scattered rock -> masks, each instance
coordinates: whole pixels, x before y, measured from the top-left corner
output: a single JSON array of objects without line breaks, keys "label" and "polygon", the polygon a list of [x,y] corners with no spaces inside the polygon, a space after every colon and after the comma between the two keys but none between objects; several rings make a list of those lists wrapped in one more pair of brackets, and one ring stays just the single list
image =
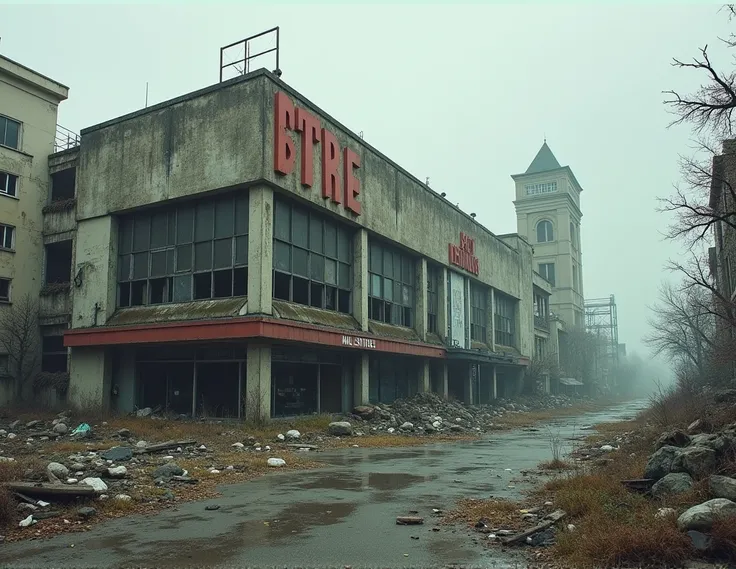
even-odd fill
[{"label": "scattered rock", "polygon": [[371,406],[356,406],[353,410],[353,414],[358,416],[364,420],[368,420],[372,419],[375,415],[375,408]]},{"label": "scattered rock", "polygon": [[231,445],[231,447],[238,449],[243,449],[245,445],[244,444],[240,442],[236,442]]},{"label": "scattered rock", "polygon": [[286,432],[285,437],[291,440],[296,440],[300,438],[302,434],[297,430],[293,429]]},{"label": "scattered rock", "polygon": [[672,461],[671,471],[676,472],[687,472],[695,478],[700,479],[713,472],[716,466],[716,453],[713,449],[706,447],[692,446],[681,450],[677,456]]},{"label": "scattered rock", "polygon": [[126,428],[122,428],[117,431],[117,435],[121,437],[122,438],[127,438],[131,436],[131,431]]},{"label": "scattered rock", "polygon": [[20,423],[20,420],[14,420],[9,426],[10,429],[12,430],[16,428]]},{"label": "scattered rock", "polygon": [[76,471],[74,472],[83,471],[85,467],[84,463],[78,462],[74,462],[70,465],[70,469]]},{"label": "scattered rock", "polygon": [[[701,433],[705,431],[711,431],[711,426],[703,419],[697,419],[690,424],[687,428],[687,432],[691,434]],[[687,446],[685,445],[675,445],[678,446]]]},{"label": "scattered rock", "polygon": [[672,494],[677,494],[685,492],[692,488],[693,480],[689,474],[685,473],[669,473],[654,484],[651,491],[653,496],[658,498]]},{"label": "scattered rock", "polygon": [[213,505],[207,505],[205,508],[205,510],[210,511],[215,511],[220,509],[220,506],[215,504],[211,504]]},{"label": "scattered rock", "polygon": [[328,425],[328,431],[331,435],[340,436],[349,436],[353,434],[352,426],[349,422],[345,421],[339,421],[337,422],[333,422]]},{"label": "scattered rock", "polygon": [[136,413],[137,418],[138,417],[147,417],[151,415],[152,413],[152,408],[148,407],[145,408],[139,409]]},{"label": "scattered rock", "polygon": [[61,434],[65,434],[68,430],[68,428],[66,424],[60,422],[55,425],[54,424],[53,431],[56,433]]},{"label": "scattered rock", "polygon": [[198,450],[202,451],[206,451],[207,449],[207,447],[203,444],[198,447]]},{"label": "scattered rock", "polygon": [[100,493],[104,492],[108,490],[108,486],[100,478],[96,477],[87,477],[82,480],[80,484],[86,484],[92,487],[95,491]]},{"label": "scattered rock", "polygon": [[393,434],[395,431],[396,430],[392,427],[389,427],[387,430],[387,431],[389,434]]},{"label": "scattered rock", "polygon": [[645,468],[644,478],[659,480],[672,471],[672,463],[682,450],[677,447],[668,445],[662,447],[652,454],[649,459]]},{"label": "scattered rock", "polygon": [[80,518],[85,519],[91,518],[97,514],[96,509],[92,507],[82,507],[77,510],[77,514]]},{"label": "scattered rock", "polygon": [[78,479],[76,478],[68,478],[66,481],[67,484],[76,484],[78,483]]},{"label": "scattered rock", "polygon": [[147,447],[148,445],[147,441],[139,440],[136,444],[135,446],[142,449]]},{"label": "scattered rock", "polygon": [[697,550],[703,552],[710,550],[713,542],[712,538],[708,535],[696,530],[691,530],[687,532],[688,537],[690,537],[693,547]]},{"label": "scattered rock", "polygon": [[685,447],[690,444],[691,441],[689,436],[681,430],[676,430],[665,433],[659,437],[655,445],[657,449],[667,446],[680,447]]},{"label": "scattered rock", "polygon": [[121,466],[111,467],[106,470],[108,474],[111,478],[120,479],[125,477],[127,473],[127,470],[125,466],[119,465]]},{"label": "scattered rock", "polygon": [[11,432],[7,436],[8,439],[14,439],[18,436],[16,434]]},{"label": "scattered rock", "polygon": [[114,500],[119,501],[131,501],[132,499],[133,498],[129,495],[125,494],[119,494],[115,495]]},{"label": "scattered rock", "polygon": [[280,433],[277,435],[277,439],[280,441],[284,441],[286,436]]},{"label": "scattered rock", "polygon": [[402,430],[414,431],[414,426],[412,423],[408,422],[404,422],[399,428]]},{"label": "scattered rock", "polygon": [[216,469],[213,468],[208,471],[212,474],[220,474],[221,472],[220,470]]},{"label": "scattered rock", "polygon": [[573,524],[567,524],[566,528],[568,532],[572,532],[576,531],[576,526]]},{"label": "scattered rock", "polygon": [[663,508],[659,508],[655,515],[655,518],[665,518],[671,516],[675,516],[677,511],[673,508],[667,507],[661,507]]},{"label": "scattered rock", "polygon": [[607,452],[611,452],[615,450],[615,448],[611,445],[607,445],[602,445],[600,448],[601,451]]},{"label": "scattered rock", "polygon": [[28,527],[32,525],[37,522],[33,519],[33,515],[32,514],[27,517],[21,521],[19,523],[19,527]]},{"label": "scattered rock", "polygon": [[57,462],[52,462],[47,465],[47,473],[54,476],[58,479],[65,479],[69,476],[70,470],[65,466]]},{"label": "scattered rock", "polygon": [[678,527],[684,531],[690,530],[705,531],[710,530],[715,519],[724,516],[736,516],[736,503],[730,500],[722,498],[716,498],[690,508],[680,515],[677,521]]},{"label": "scattered rock", "polygon": [[435,421],[432,423],[432,427],[436,429],[439,429],[442,425],[443,424],[439,421]]},{"label": "scattered rock", "polygon": [[282,467],[286,465],[286,463],[283,459],[277,458],[269,458],[267,461],[268,466],[271,467]]},{"label": "scattered rock", "polygon": [[162,478],[167,480],[175,476],[180,476],[184,474],[184,470],[180,466],[174,462],[168,462],[160,466],[155,469],[152,475],[154,479]]},{"label": "scattered rock", "polygon": [[117,446],[109,449],[105,451],[100,455],[102,459],[107,460],[116,461],[126,461],[130,460],[133,456],[133,452],[131,448],[126,446]]},{"label": "scattered rock", "polygon": [[41,424],[41,421],[39,420],[31,420],[33,421],[29,421],[26,425],[26,428],[30,429],[35,427]]},{"label": "scattered rock", "polygon": [[724,498],[736,502],[736,479],[724,476],[716,475],[711,475],[709,481],[709,487],[712,495],[717,498]]}]

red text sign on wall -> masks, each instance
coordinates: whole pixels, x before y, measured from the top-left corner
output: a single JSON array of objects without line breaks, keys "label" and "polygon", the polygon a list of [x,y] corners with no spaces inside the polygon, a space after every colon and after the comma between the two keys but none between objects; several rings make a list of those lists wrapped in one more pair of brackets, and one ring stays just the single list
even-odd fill
[{"label": "red text sign on wall", "polygon": [[479,275],[479,260],[474,254],[474,240],[470,238],[462,232],[460,234],[460,245],[449,244],[449,260],[450,264],[457,266],[475,275]]},{"label": "red text sign on wall", "polygon": [[[301,108],[295,107],[290,98],[282,92],[277,92],[275,96],[274,109],[274,171],[284,176],[293,172],[296,162],[296,153],[294,141],[290,132],[299,132],[301,140],[300,173],[301,184],[309,189],[314,183],[313,161],[314,145],[321,144],[321,185],[323,198],[329,199],[338,204],[343,203],[345,208],[357,215],[361,215],[361,204],[356,200],[360,192],[360,182],[354,175],[354,169],[360,168],[360,157],[348,147],[341,149],[334,134],[321,126],[318,118]],[[342,174],[340,170],[340,158],[342,154]]]}]

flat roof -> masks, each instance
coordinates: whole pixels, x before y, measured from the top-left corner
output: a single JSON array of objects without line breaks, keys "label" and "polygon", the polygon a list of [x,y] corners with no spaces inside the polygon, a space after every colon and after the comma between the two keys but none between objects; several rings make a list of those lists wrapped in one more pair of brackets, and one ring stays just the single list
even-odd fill
[{"label": "flat roof", "polygon": [[[31,82],[36,86],[63,99],[67,98],[69,87],[11,59],[0,54],[0,68],[13,75],[23,80]],[[31,78],[15,73],[11,67],[6,64],[17,67],[31,75],[31,77],[40,79],[51,83],[57,88],[55,90],[38,81],[31,81]],[[61,91],[65,91],[63,94]]]}]

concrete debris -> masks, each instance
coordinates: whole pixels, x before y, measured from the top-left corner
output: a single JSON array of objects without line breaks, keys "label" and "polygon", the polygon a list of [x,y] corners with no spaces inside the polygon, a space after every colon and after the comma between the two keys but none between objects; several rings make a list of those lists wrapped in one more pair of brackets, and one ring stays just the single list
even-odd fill
[{"label": "concrete debris", "polygon": [[269,458],[267,461],[268,466],[271,467],[281,467],[286,466],[286,463],[283,459],[279,458]]},{"label": "concrete debris", "polygon": [[67,425],[63,423],[60,422],[55,425],[54,424],[53,430],[55,433],[62,434],[62,435],[67,433],[68,429]]},{"label": "concrete debris", "polygon": [[175,476],[180,476],[184,474],[184,470],[177,464],[173,462],[168,462],[156,468],[152,474],[154,479],[169,479]]},{"label": "concrete debris", "polygon": [[111,467],[106,470],[108,474],[111,478],[120,479],[125,477],[127,473],[127,470],[125,466],[119,465],[121,466]]},{"label": "concrete debris", "polygon": [[84,478],[81,482],[81,484],[85,484],[93,488],[96,492],[100,493],[104,492],[108,490],[108,485],[98,477],[90,477]]},{"label": "concrete debris", "polygon": [[736,516],[736,503],[730,500],[723,498],[716,498],[690,508],[680,515],[677,521],[678,527],[684,531],[692,530],[703,531],[709,531],[717,518],[731,516]]},{"label": "concrete debris", "polygon": [[28,527],[36,523],[37,522],[33,519],[33,515],[31,514],[26,518],[19,522],[19,527]]},{"label": "concrete debris", "polygon": [[280,441],[284,441],[286,436],[280,433],[277,435],[277,439]]},{"label": "concrete debris", "polygon": [[106,460],[119,461],[126,461],[130,460],[133,456],[133,452],[132,448],[125,446],[116,446],[118,447],[113,447],[101,453],[100,457]]},{"label": "concrete debris", "polygon": [[70,472],[68,468],[62,464],[56,462],[52,462],[47,465],[47,473],[54,476],[57,480],[64,479],[68,477]]},{"label": "concrete debris", "polygon": [[297,430],[293,429],[286,432],[285,436],[287,439],[294,440],[298,439],[301,437],[301,433]]},{"label": "concrete debris", "polygon": [[79,518],[86,519],[90,518],[95,516],[97,512],[95,508],[91,507],[82,507],[77,510],[77,514]]},{"label": "concrete debris", "polygon": [[353,434],[353,431],[351,423],[344,421],[339,421],[337,422],[333,422],[328,425],[328,432],[333,435],[338,436],[349,436]]},{"label": "concrete debris", "polygon": [[717,498],[724,498],[736,502],[736,479],[724,476],[716,475],[711,475],[709,481],[709,487],[712,495]]}]

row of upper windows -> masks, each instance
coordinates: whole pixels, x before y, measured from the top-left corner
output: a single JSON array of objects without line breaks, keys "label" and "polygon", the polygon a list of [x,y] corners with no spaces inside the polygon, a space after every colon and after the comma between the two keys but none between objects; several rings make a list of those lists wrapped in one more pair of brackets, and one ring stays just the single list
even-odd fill
[{"label": "row of upper windows", "polygon": [[[536,226],[536,232],[537,242],[540,243],[551,242],[555,240],[554,233],[554,227],[551,221],[547,220],[540,220]],[[574,248],[579,248],[579,236],[575,226],[571,221],[569,226],[570,236],[570,240]]]},{"label": "row of upper windows", "polygon": [[[4,146],[15,149],[19,149],[20,135],[20,123],[4,116],[0,116],[0,146]],[[8,172],[0,171],[0,194],[2,194],[14,197],[17,196],[18,176]]]},{"label": "row of upper windows", "polygon": [[534,195],[546,193],[552,193],[557,191],[557,182],[547,182],[545,183],[530,184],[525,186],[526,195]]}]

